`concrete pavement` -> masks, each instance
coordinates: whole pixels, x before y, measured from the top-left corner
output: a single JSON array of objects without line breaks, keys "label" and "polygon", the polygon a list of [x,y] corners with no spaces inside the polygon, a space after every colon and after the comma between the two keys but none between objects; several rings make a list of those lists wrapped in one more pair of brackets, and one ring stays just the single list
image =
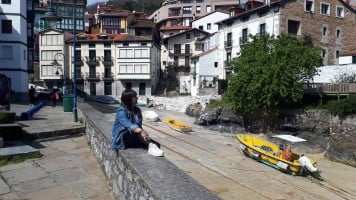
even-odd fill
[{"label": "concrete pavement", "polygon": [[[8,165],[0,167],[0,200],[18,200],[27,199],[42,200],[40,199],[51,200],[63,199],[78,200],[82,199],[89,200],[95,199],[102,200],[108,200],[115,199],[111,192],[112,190],[107,183],[105,175],[93,154],[84,133],[77,132],[84,130],[84,126],[79,122],[72,122],[72,112],[63,112],[63,107],[59,104],[57,107],[45,106],[33,115],[33,119],[25,121],[15,121],[23,126],[23,130],[29,135],[33,135],[42,139],[31,142],[30,145],[38,149],[43,156],[41,159],[31,159],[21,163]],[[12,104],[11,111],[16,112],[17,118],[21,117],[21,113],[30,108],[30,105]],[[73,130],[77,130],[76,135],[73,135]]]}]

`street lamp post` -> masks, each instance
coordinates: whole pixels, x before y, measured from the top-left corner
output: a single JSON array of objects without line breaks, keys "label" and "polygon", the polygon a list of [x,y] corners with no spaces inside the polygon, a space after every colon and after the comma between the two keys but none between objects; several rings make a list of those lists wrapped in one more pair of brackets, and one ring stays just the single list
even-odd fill
[{"label": "street lamp post", "polygon": [[77,105],[77,101],[76,84],[76,19],[76,12],[75,10],[76,0],[73,0],[73,21],[74,25],[73,44],[73,97],[74,95],[73,102],[73,120],[74,122],[78,122]]},{"label": "street lamp post", "polygon": [[58,68],[59,65],[60,67],[60,63],[58,63],[57,59],[56,59],[58,55],[61,55],[63,59],[63,85],[62,92],[63,90],[63,95],[66,95],[67,94],[66,83],[66,76],[65,61],[65,55],[62,53],[59,52],[54,55],[54,59],[52,63],[52,65],[57,66],[56,76],[57,75],[59,75]]}]

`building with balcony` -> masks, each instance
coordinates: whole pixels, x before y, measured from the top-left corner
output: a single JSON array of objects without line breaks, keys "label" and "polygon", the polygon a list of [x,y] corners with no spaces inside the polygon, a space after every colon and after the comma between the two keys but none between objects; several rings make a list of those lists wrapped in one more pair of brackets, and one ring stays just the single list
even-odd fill
[{"label": "building with balcony", "polygon": [[154,20],[152,21],[157,24],[155,31],[155,33],[159,39],[171,36],[173,35],[187,30],[187,27],[191,27],[191,24],[193,20],[214,11],[223,10],[228,10],[229,8],[238,4],[238,1],[234,0],[178,0],[167,0],[162,3],[162,6],[152,14],[151,14],[149,18]]},{"label": "building with balcony", "polygon": [[[77,81],[77,89],[91,95],[105,95],[120,96],[122,92],[125,88],[131,88],[137,91],[140,96],[150,96],[156,87],[159,76],[159,49],[157,45],[153,43],[151,37],[135,36],[124,34],[106,34],[108,33],[92,34],[81,33],[76,35],[76,57],[75,68],[72,64],[71,77],[73,76],[73,67],[76,71]],[[69,45],[69,57],[73,58],[73,39],[67,41]]]},{"label": "building with balcony", "polygon": [[20,4],[18,1],[12,0],[2,0],[0,3],[0,73],[5,75],[11,79],[11,85],[13,92],[14,90],[13,100],[23,101],[27,101],[28,97],[28,73],[34,70],[32,62],[33,58],[33,35],[32,26],[34,18],[33,15],[33,1],[31,0],[25,1]]},{"label": "building with balcony", "polygon": [[161,63],[162,68],[167,70],[171,75],[178,76],[189,76],[191,68],[190,61],[191,57],[202,52],[204,47],[204,38],[210,33],[197,29],[193,29],[183,32],[164,39],[161,48]]},{"label": "building with balcony", "polygon": [[356,11],[342,0],[303,0],[293,1],[289,0],[281,1],[276,1],[272,1],[267,5],[259,1],[248,1],[245,6],[245,11],[219,22],[220,43],[225,45],[219,47],[219,58],[220,62],[219,66],[224,66],[224,72],[218,76],[225,80],[229,63],[237,54],[246,42],[250,41],[249,35],[261,35],[266,34],[278,36],[283,33],[292,35],[298,38],[302,38],[305,36],[311,36],[313,45],[323,48],[321,55],[324,65],[338,64],[339,57],[341,52],[346,52],[356,47],[356,41],[353,34],[356,30]]},{"label": "building with balcony", "polygon": [[197,18],[196,19],[192,21],[192,28],[196,28],[204,31],[210,33],[214,33],[218,31],[218,24],[216,24],[216,23],[225,19],[229,17],[230,16],[228,12],[226,11],[214,11],[209,13],[204,16]]},{"label": "building with balcony", "polygon": [[[70,69],[69,64],[69,58],[68,49],[65,41],[73,37],[70,33],[59,30],[53,29],[46,29],[46,30],[39,32],[39,77],[43,82],[45,87],[50,88],[62,88],[65,81],[63,80],[69,80],[71,76],[69,72]],[[58,65],[53,65],[54,58],[58,63]],[[67,81],[67,87],[69,90],[70,81]]]}]

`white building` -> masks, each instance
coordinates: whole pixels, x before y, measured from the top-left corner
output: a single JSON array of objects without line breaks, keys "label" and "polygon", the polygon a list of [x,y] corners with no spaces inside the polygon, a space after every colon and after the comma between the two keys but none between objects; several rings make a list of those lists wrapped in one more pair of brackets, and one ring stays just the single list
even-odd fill
[{"label": "white building", "polygon": [[[73,37],[73,35],[69,33],[66,33],[60,30],[52,29],[48,29],[43,31],[39,32],[39,71],[40,79],[44,81],[44,86],[50,89],[55,88],[63,88],[64,84],[64,78],[68,79],[69,75],[69,56],[67,47],[65,43],[66,40]],[[57,61],[58,65],[53,65],[53,60]],[[65,84],[69,84],[69,82]]]},{"label": "white building", "polygon": [[216,24],[216,23],[229,17],[229,15],[227,12],[223,11],[215,11],[210,13],[209,13],[204,16],[197,18],[196,19],[192,21],[192,28],[196,28],[205,31],[205,32],[214,33],[218,31],[218,24]]},{"label": "white building", "polygon": [[[99,95],[105,95],[120,96],[124,89],[129,88],[136,90],[140,96],[151,96],[158,84],[160,68],[159,64],[160,56],[160,50],[150,37],[139,36],[135,36],[124,34],[108,34],[104,33],[96,34],[89,34],[81,33],[76,35],[76,55],[77,59],[76,64],[77,88],[80,92],[84,92],[92,96]],[[69,40],[69,57],[72,58],[73,53],[72,40]],[[70,76],[73,77],[73,66],[71,65],[71,72]]]},{"label": "white building", "polygon": [[246,11],[247,19],[243,17],[244,13],[237,15],[240,17],[233,17],[223,20],[223,23],[219,23],[220,28],[219,30],[220,34],[219,39],[219,43],[224,45],[219,45],[219,66],[221,67],[219,75],[219,79],[226,79],[231,72],[229,68],[229,63],[232,59],[232,58],[236,57],[244,43],[250,40],[249,35],[260,35],[264,34],[275,35],[279,35],[280,31],[280,24],[281,14],[273,9],[269,9],[261,15],[257,12],[253,13]]},{"label": "white building", "polygon": [[32,1],[25,1],[21,2],[12,0],[1,0],[0,5],[0,73],[5,75],[11,79],[11,85],[12,89],[15,93],[13,99],[20,101],[27,101],[28,97],[28,34],[32,34],[31,30],[27,31],[27,23],[28,19],[27,14],[28,8],[33,8]]},{"label": "white building", "polygon": [[205,95],[208,94],[217,94],[217,84],[219,73],[219,69],[218,64],[219,65],[218,59],[219,59],[218,53],[219,39],[219,34],[213,34],[205,39],[204,46],[204,51],[191,57],[191,92],[190,92],[192,96],[197,96],[201,94]]}]

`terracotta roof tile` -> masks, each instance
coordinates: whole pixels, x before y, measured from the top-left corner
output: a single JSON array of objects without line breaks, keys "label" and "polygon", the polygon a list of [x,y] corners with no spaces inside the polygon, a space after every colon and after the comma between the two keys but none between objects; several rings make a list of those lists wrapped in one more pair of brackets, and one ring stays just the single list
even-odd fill
[{"label": "terracotta roof tile", "polygon": [[199,54],[195,55],[190,58],[193,58],[200,57],[208,54],[216,50],[218,50],[218,47],[216,47],[211,49],[210,49]]}]

